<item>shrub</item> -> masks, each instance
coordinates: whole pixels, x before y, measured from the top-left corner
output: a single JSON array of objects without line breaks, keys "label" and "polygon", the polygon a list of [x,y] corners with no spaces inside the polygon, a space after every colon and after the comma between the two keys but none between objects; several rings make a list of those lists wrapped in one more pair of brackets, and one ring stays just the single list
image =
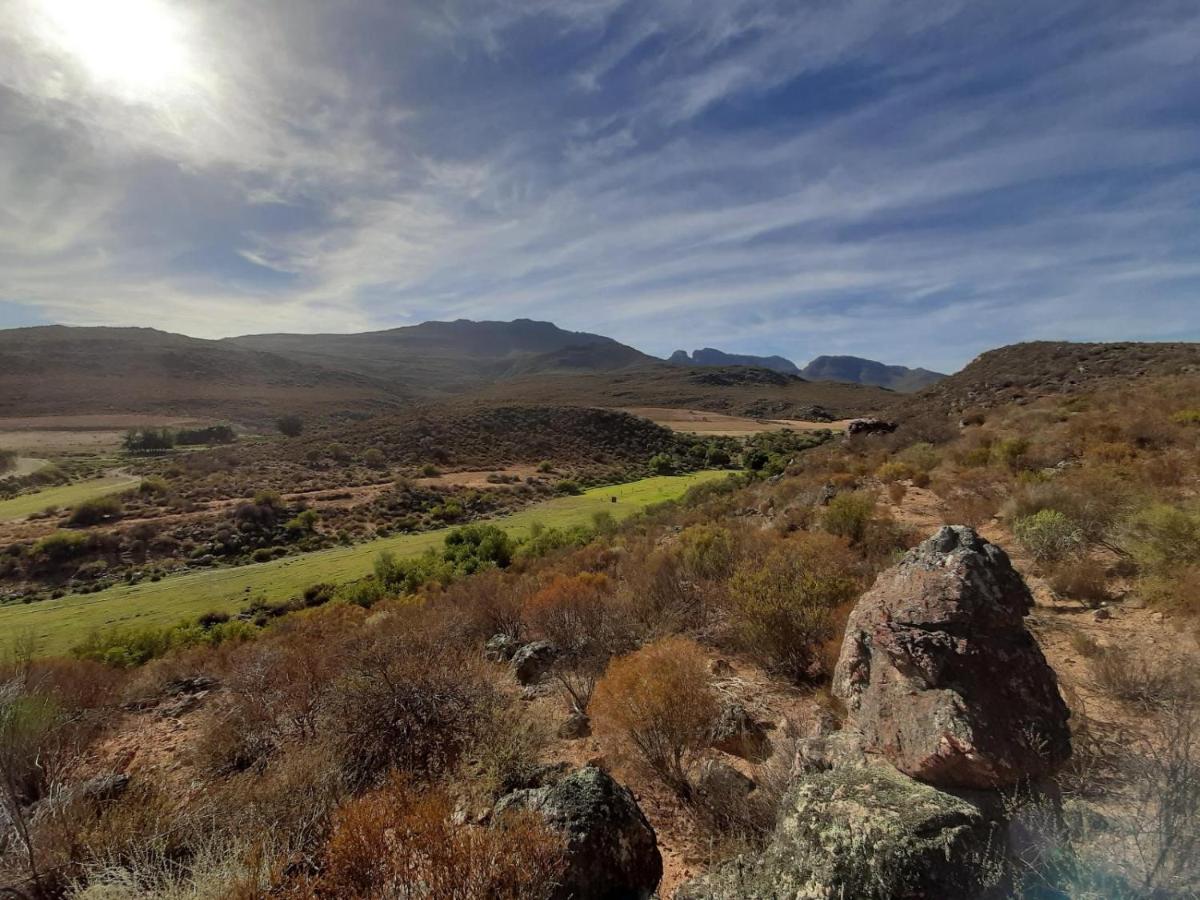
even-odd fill
[{"label": "shrub", "polygon": [[839,493],[830,501],[822,517],[822,523],[824,530],[834,535],[845,538],[853,544],[861,543],[866,534],[868,525],[875,513],[876,498],[867,492],[857,492]]},{"label": "shrub", "polygon": [[844,542],[832,535],[806,534],[777,545],[764,558],[747,560],[734,573],[730,586],[730,610],[735,639],[740,647],[760,660],[765,666],[795,680],[812,678],[820,674],[820,649],[837,631],[835,609],[854,598],[860,586],[853,574],[855,559]]},{"label": "shrub", "polygon": [[352,455],[349,449],[343,444],[337,442],[329,444],[326,449],[326,453],[331,459],[340,464],[344,464],[351,461]]},{"label": "shrub", "polygon": [[560,654],[552,673],[567,694],[575,710],[586,712],[596,681],[611,657],[626,651],[634,644],[625,617],[607,603],[612,588],[608,577],[602,574],[584,572],[572,576],[557,574],[526,602],[525,619],[532,629],[542,634],[557,646]]},{"label": "shrub", "polygon": [[374,574],[376,583],[384,590],[396,593],[413,593],[426,584],[436,581],[447,583],[453,577],[453,567],[448,563],[434,550],[430,549],[418,556],[398,559],[389,551],[381,552],[374,562]]},{"label": "shrub", "polygon": [[431,463],[426,463],[421,467],[420,472],[423,477],[432,478],[439,477],[441,473],[438,467]]},{"label": "shrub", "polygon": [[456,574],[468,575],[489,567],[505,568],[511,563],[514,548],[511,537],[500,527],[488,524],[474,524],[455,529],[445,537],[444,559],[452,564]]},{"label": "shrub", "polygon": [[710,467],[715,468],[722,468],[731,465],[731,457],[728,451],[721,447],[713,446],[708,449],[705,456],[705,464]]},{"label": "shrub", "polygon": [[387,460],[383,452],[377,448],[370,448],[365,453],[363,459],[364,464],[369,468],[379,470],[387,468]]},{"label": "shrub", "polygon": [[886,484],[891,484],[913,479],[918,472],[911,464],[898,460],[893,460],[882,464],[876,471],[874,476]]},{"label": "shrub", "polygon": [[991,460],[1013,471],[1023,468],[1026,464],[1026,459],[1030,449],[1030,442],[1023,438],[1015,437],[996,441],[990,448]]},{"label": "shrub", "polygon": [[687,527],[679,536],[678,557],[685,572],[695,578],[705,580],[716,580],[728,578],[732,573],[735,556],[734,540],[730,531],[722,526],[702,524]]},{"label": "shrub", "polygon": [[57,531],[41,539],[34,544],[31,550],[31,555],[51,565],[62,563],[78,557],[86,553],[90,545],[90,541],[88,535],[65,531]]},{"label": "shrub", "polygon": [[290,532],[294,534],[308,535],[314,533],[320,517],[316,510],[310,509],[306,509],[297,514],[294,518],[288,521],[285,527]]},{"label": "shrub", "polygon": [[940,464],[940,454],[932,444],[920,442],[911,445],[903,450],[898,455],[898,459],[919,471],[929,473]]},{"label": "shrub", "polygon": [[1024,549],[1038,563],[1055,562],[1078,552],[1083,547],[1083,534],[1076,524],[1061,512],[1051,509],[1044,509],[1032,515],[1017,519],[1013,525],[1014,536]]},{"label": "shrub", "polygon": [[281,417],[277,420],[276,425],[279,432],[288,437],[294,438],[303,433],[304,427],[303,421],[298,415],[290,414]]},{"label": "shrub", "polygon": [[383,897],[442,897],[468,900],[550,900],[566,861],[563,839],[548,828],[535,812],[513,810],[486,827],[453,824],[454,803],[444,790],[437,788],[418,789],[402,777],[393,776],[383,787],[347,802],[335,813],[321,871],[310,896],[371,900]]},{"label": "shrub", "polygon": [[1200,409],[1185,409],[1174,413],[1171,417],[1171,421],[1178,425],[1191,426],[1195,426],[1200,425]]},{"label": "shrub", "polygon": [[1104,567],[1091,558],[1083,558],[1064,561],[1056,564],[1049,574],[1049,582],[1053,590],[1061,596],[1081,601],[1085,606],[1096,607],[1109,599]]},{"label": "shrub", "polygon": [[1126,526],[1126,542],[1133,557],[1143,571],[1151,574],[1166,573],[1178,567],[1200,562],[1200,515],[1168,504],[1159,503],[1144,508],[1131,517]]},{"label": "shrub", "polygon": [[570,479],[563,479],[556,483],[554,488],[557,493],[568,495],[577,495],[582,494],[583,490],[581,486],[577,481]]},{"label": "shrub", "polygon": [[675,471],[675,464],[673,459],[668,454],[660,453],[653,456],[649,461],[650,470],[657,475],[672,475]]},{"label": "shrub", "polygon": [[91,499],[83,502],[74,508],[68,520],[70,525],[85,527],[93,526],[107,520],[118,518],[123,514],[123,506],[118,497],[112,496]]},{"label": "shrub", "polygon": [[159,476],[146,476],[141,482],[138,488],[138,492],[143,495],[160,496],[166,496],[169,492],[169,486],[167,481],[163,478]]},{"label": "shrub", "polygon": [[719,703],[712,685],[705,655],[698,645],[682,637],[668,637],[613,661],[596,688],[590,709],[599,731],[628,743],[641,762],[668,787],[685,800],[693,795],[689,769],[709,743],[711,730],[719,713]]},{"label": "shrub", "polygon": [[553,463],[547,460],[544,460],[538,464],[537,469],[538,473],[547,474],[554,472],[554,467]]},{"label": "shrub", "polygon": [[6,473],[16,468],[18,458],[18,454],[13,450],[0,449],[0,474]]}]

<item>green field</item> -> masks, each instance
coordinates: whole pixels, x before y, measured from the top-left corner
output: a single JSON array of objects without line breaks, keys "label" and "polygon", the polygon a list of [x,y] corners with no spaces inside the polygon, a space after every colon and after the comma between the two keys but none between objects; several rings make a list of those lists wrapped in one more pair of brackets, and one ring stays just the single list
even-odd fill
[{"label": "green field", "polygon": [[[92,628],[118,625],[170,625],[216,610],[234,612],[244,607],[251,598],[278,601],[299,595],[306,587],[319,582],[342,582],[368,575],[378,554],[386,549],[400,556],[415,555],[442,542],[449,528],[412,535],[402,535],[246,566],[190,572],[155,582],[118,586],[93,594],[75,594],[60,599],[0,606],[0,636],[33,633],[42,653],[62,653],[84,638]],[[492,521],[520,538],[535,521],[554,528],[589,523],[594,512],[605,510],[620,520],[654,503],[677,498],[693,485],[727,476],[725,472],[707,471],[684,476],[660,476],[627,484],[592,489],[579,496],[557,498]]]},{"label": "green field", "polygon": [[52,507],[71,508],[85,501],[123,491],[139,484],[141,479],[126,475],[109,475],[18,496],[8,500],[0,501],[0,523],[17,520]]}]

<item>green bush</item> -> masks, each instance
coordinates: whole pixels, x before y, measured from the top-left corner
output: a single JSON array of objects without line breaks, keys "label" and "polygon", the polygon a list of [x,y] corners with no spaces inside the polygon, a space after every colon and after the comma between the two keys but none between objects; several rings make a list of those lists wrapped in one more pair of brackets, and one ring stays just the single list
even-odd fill
[{"label": "green bush", "polygon": [[653,456],[649,461],[650,470],[656,475],[669,475],[674,474],[676,468],[674,460],[668,454],[660,453]]},{"label": "green bush", "polygon": [[296,415],[285,415],[278,419],[276,423],[278,430],[285,436],[294,438],[299,436],[304,431],[304,424],[302,419]]},{"label": "green bush", "polygon": [[721,468],[730,465],[731,461],[731,457],[728,451],[721,447],[717,446],[708,447],[705,457],[705,462],[707,466],[714,468]]},{"label": "green bush", "polygon": [[68,520],[70,525],[85,527],[93,526],[106,520],[119,518],[123,512],[123,506],[119,498],[112,496],[91,499],[83,502],[74,508]]},{"label": "green bush", "polygon": [[940,464],[940,454],[932,444],[921,442],[909,446],[898,454],[898,459],[920,471],[929,473]]},{"label": "green bush", "polygon": [[822,516],[822,525],[825,531],[848,540],[855,545],[864,540],[876,508],[876,497],[866,492],[856,491],[837,494],[829,503]]},{"label": "green bush", "polygon": [[821,645],[834,637],[837,630],[834,609],[856,596],[859,584],[852,574],[854,561],[844,542],[832,536],[813,533],[780,545],[769,552],[765,558],[749,560],[738,566],[730,582],[731,618],[736,640],[744,651],[756,657],[767,667],[797,681],[820,676]]},{"label": "green bush", "polygon": [[18,455],[15,451],[0,449],[0,475],[15,469],[17,463]]},{"label": "green bush", "polygon": [[363,459],[365,465],[369,468],[380,470],[387,468],[387,460],[383,452],[377,448],[370,448],[365,453]]},{"label": "green bush", "polygon": [[992,461],[1004,466],[1014,471],[1024,467],[1030,447],[1029,441],[1023,438],[1008,438],[995,442],[990,449]]},{"label": "green bush", "polygon": [[91,542],[87,535],[73,532],[57,531],[37,541],[32,548],[31,555],[50,563],[61,563],[82,555],[87,552]]},{"label": "green bush", "polygon": [[1174,413],[1171,417],[1171,421],[1180,425],[1191,426],[1200,425],[1200,409],[1185,409]]},{"label": "green bush", "polygon": [[705,524],[698,524],[687,528],[679,535],[678,556],[684,571],[694,578],[708,580],[727,579],[732,573],[735,556],[735,548],[732,535],[728,529],[720,526]]},{"label": "green bush", "polygon": [[491,567],[504,568],[510,564],[514,549],[512,540],[506,531],[494,525],[475,524],[453,530],[445,539],[444,559],[452,564],[457,574],[469,574]]},{"label": "green bush", "polygon": [[163,478],[159,476],[146,476],[141,482],[138,488],[138,492],[143,495],[164,496],[169,493],[169,486],[167,481]]},{"label": "green bush", "polygon": [[1200,514],[1167,504],[1159,503],[1146,507],[1130,517],[1125,527],[1128,548],[1141,570],[1146,573],[1163,574],[1177,568],[1200,562]]},{"label": "green bush", "polygon": [[556,484],[554,489],[558,493],[566,495],[580,495],[583,491],[582,486],[576,481],[569,479],[563,479]]},{"label": "green bush", "polygon": [[1067,516],[1055,509],[1044,509],[1032,515],[1017,519],[1013,525],[1014,536],[1029,555],[1039,563],[1055,562],[1078,553],[1084,545],[1083,531]]}]

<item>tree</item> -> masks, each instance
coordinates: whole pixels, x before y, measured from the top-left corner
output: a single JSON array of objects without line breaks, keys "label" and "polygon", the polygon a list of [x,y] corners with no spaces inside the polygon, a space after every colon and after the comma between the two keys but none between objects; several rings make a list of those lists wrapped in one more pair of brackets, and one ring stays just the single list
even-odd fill
[{"label": "tree", "polygon": [[284,435],[292,438],[297,437],[304,431],[304,424],[302,419],[298,415],[290,414],[279,418],[276,423],[278,430]]},{"label": "tree", "polygon": [[675,465],[673,459],[668,454],[660,453],[653,456],[649,462],[649,466],[652,472],[657,475],[669,475],[675,473]]}]

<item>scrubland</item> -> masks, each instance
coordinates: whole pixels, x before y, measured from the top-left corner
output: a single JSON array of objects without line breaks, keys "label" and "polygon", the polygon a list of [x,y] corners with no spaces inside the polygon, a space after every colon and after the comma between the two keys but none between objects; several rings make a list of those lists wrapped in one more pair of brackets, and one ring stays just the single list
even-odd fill
[{"label": "scrubland", "polygon": [[[941,522],[974,525],[1010,551],[1039,601],[1031,620],[1072,708],[1074,758],[1057,779],[1065,818],[1029,807],[1020,819],[1036,835],[1016,893],[1039,898],[1052,885],[1073,897],[1194,897],[1200,886],[1200,699],[1195,676],[1200,615],[1200,380],[1172,377],[945,416],[935,409],[905,419],[896,433],[791,449],[766,439],[744,451],[742,476],[696,485],[683,498],[621,521],[601,510],[587,522],[532,529],[519,541],[482,521],[452,530],[418,557],[375,554],[372,576],[341,588],[315,579],[287,603],[262,606],[239,619],[218,610],[180,630],[98,630],[66,657],[45,658],[34,641],[13,638],[0,683],[0,881],[31,897],[551,897],[565,857],[561,838],[534,815],[491,813],[503,795],[538,783],[557,764],[599,763],[633,788],[657,833],[666,861],[663,897],[687,876],[767,840],[791,766],[790,743],[816,720],[841,715],[826,689],[849,611],[877,574]],[[518,684],[509,651],[539,640],[555,646],[540,677]]]}]

